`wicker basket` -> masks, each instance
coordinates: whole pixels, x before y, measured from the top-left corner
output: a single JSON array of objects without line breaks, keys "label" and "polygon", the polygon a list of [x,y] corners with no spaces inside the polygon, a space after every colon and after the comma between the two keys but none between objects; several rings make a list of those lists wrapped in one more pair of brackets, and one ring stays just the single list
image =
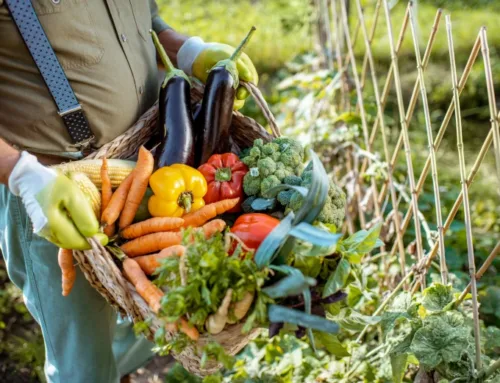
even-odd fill
[{"label": "wicker basket", "polygon": [[[83,251],[74,251],[74,255],[83,273],[92,286],[121,314],[127,316],[135,322],[143,321],[148,318],[153,318],[150,327],[150,338],[162,324],[146,303],[137,293],[135,289],[124,277],[114,261],[111,252],[96,241],[90,240],[93,250]],[[202,334],[195,347],[188,347],[181,353],[174,356],[187,370],[201,376],[216,372],[221,367],[215,363],[207,363],[202,369],[200,348],[206,343],[214,340],[221,344],[229,354],[234,355],[238,352],[252,339],[258,334],[258,329],[245,334],[241,331],[243,323],[226,326],[223,332],[216,335]],[[127,159],[135,156],[139,147],[147,143],[155,132],[158,112],[158,108],[155,104],[142,116],[135,125],[126,132],[90,155],[86,158],[112,158]],[[244,116],[238,112],[234,112],[231,133],[234,142],[238,148],[244,148],[252,145],[254,139],[261,138],[267,141],[280,134],[273,116],[257,88],[249,84],[244,84],[253,96],[268,121],[273,133],[269,134],[262,126],[252,119]],[[192,89],[192,101],[196,102],[202,99],[203,87],[198,82]],[[167,333],[167,341],[172,336]]]}]

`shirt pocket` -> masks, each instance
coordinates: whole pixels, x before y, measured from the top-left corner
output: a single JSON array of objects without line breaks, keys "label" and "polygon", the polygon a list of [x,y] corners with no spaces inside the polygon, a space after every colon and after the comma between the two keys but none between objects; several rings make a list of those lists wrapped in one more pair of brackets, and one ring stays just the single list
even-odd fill
[{"label": "shirt pocket", "polygon": [[152,28],[151,12],[149,0],[130,0],[135,21],[139,34],[143,39],[145,41],[150,41],[150,37],[149,32]]},{"label": "shirt pocket", "polygon": [[104,52],[104,48],[98,35],[97,30],[92,14],[92,10],[86,0],[32,0],[33,6],[39,18],[41,24],[63,68],[68,69],[97,64],[102,59]]}]

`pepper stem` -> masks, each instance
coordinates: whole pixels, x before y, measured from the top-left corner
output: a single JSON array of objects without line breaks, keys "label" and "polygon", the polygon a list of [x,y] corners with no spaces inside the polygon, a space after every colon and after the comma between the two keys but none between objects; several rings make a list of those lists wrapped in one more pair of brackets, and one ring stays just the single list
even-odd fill
[{"label": "pepper stem", "polygon": [[186,213],[189,213],[191,210],[191,208],[193,200],[193,196],[191,192],[182,192],[179,196],[178,201],[178,205],[185,210]]},{"label": "pepper stem", "polygon": [[243,40],[235,50],[233,54],[231,55],[230,60],[233,61],[237,61],[239,58],[244,49],[249,42],[252,36],[256,29],[254,25],[252,27],[246,36]]},{"label": "pepper stem", "polygon": [[155,31],[151,30],[149,31],[152,37],[154,44],[162,62],[165,67],[167,73],[169,73],[176,69],[169,58],[164,48],[160,42],[158,36]]},{"label": "pepper stem", "polygon": [[226,182],[231,180],[232,175],[231,168],[227,167],[225,168],[220,168],[216,170],[215,176],[215,180],[218,182]]}]

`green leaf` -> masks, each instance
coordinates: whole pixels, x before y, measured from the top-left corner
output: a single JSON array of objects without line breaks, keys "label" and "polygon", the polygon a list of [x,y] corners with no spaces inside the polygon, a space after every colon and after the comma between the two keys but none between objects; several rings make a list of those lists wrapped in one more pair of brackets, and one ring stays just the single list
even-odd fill
[{"label": "green leaf", "polygon": [[339,262],[335,271],[331,274],[326,283],[323,290],[322,296],[323,298],[332,294],[338,291],[345,286],[348,277],[351,270],[350,264],[344,257]]},{"label": "green leaf", "polygon": [[302,186],[283,184],[270,188],[264,194],[265,197],[269,198],[273,198],[277,196],[281,191],[285,191],[291,189],[297,191],[301,196],[306,197],[309,191],[309,189],[305,187]]},{"label": "green leaf", "polygon": [[298,295],[302,293],[305,288],[309,289],[310,286],[314,286],[317,282],[313,279],[305,276],[298,269],[294,269],[291,273],[274,284],[270,286],[263,288],[262,291],[270,297],[274,299],[278,298],[282,298],[290,296],[294,296]]},{"label": "green leaf", "polygon": [[279,225],[274,228],[264,240],[259,247],[255,255],[255,262],[259,268],[269,266],[276,255],[277,250],[281,247],[288,238],[288,234],[292,227],[292,222],[294,218],[294,213],[290,212],[280,223]]},{"label": "green leaf", "polygon": [[332,234],[324,230],[319,229],[306,222],[302,222],[292,228],[289,234],[301,240],[306,241],[314,245],[322,247],[328,247],[333,252],[336,250],[331,248],[337,244],[337,243],[342,236],[342,234]]},{"label": "green leaf", "polygon": [[295,254],[294,259],[293,266],[300,270],[303,274],[313,278],[315,278],[319,275],[322,266],[321,259],[317,257],[311,257]]},{"label": "green leaf", "polygon": [[329,334],[321,332],[314,332],[315,337],[318,342],[318,348],[322,347],[326,349],[330,354],[335,356],[339,358],[345,357],[351,355],[348,350],[346,346],[343,345],[338,338],[338,336],[333,334]]},{"label": "green leaf", "polygon": [[461,314],[457,312],[443,312],[445,313],[431,316],[425,319],[424,326],[416,331],[410,348],[412,352],[426,369],[434,369],[443,362],[448,363],[458,362],[470,346],[471,342],[470,328],[464,324],[463,316],[460,320]]},{"label": "green leaf", "polygon": [[296,213],[294,224],[297,224],[301,222],[313,223],[319,215],[325,204],[328,196],[329,184],[329,178],[320,159],[314,151],[310,150],[309,154],[312,162],[312,175],[311,184],[308,192],[300,208]]},{"label": "green leaf", "polygon": [[382,225],[379,223],[372,227],[369,231],[365,230],[361,230],[339,243],[338,247],[342,254],[346,255],[351,263],[359,263],[364,255],[370,252],[375,248],[380,246],[384,243],[379,240],[380,232]]},{"label": "green leaf", "polygon": [[251,208],[256,211],[263,211],[273,209],[276,205],[276,199],[274,198],[257,198],[253,200],[251,204]]},{"label": "green leaf", "polygon": [[427,288],[423,291],[423,295],[422,304],[427,311],[432,312],[439,312],[444,310],[446,306],[450,304],[453,300],[453,293],[451,284],[446,286],[439,283],[435,283]]},{"label": "green leaf", "polygon": [[392,373],[393,383],[402,383],[407,368],[408,362],[408,354],[401,354],[399,355],[391,355],[391,361]]},{"label": "green leaf", "polygon": [[279,323],[283,322],[297,325],[319,331],[330,333],[337,333],[339,329],[338,324],[316,315],[310,315],[304,312],[277,305],[269,305],[268,310],[268,317],[270,322]]},{"label": "green leaf", "polygon": [[363,330],[365,326],[369,325],[373,325],[379,323],[382,317],[376,316],[366,316],[354,311],[350,311],[349,315],[347,315],[343,318],[339,320],[339,325],[344,329],[356,332]]}]

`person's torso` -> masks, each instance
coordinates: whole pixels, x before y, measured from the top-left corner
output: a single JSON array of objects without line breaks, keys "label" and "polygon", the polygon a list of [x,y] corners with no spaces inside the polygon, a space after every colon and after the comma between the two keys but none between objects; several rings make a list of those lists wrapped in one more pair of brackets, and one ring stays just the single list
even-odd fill
[{"label": "person's torso", "polygon": [[[50,42],[89,121],[91,129],[95,136],[97,146],[101,146],[126,131],[157,98],[158,78],[155,50],[150,38],[151,16],[149,0],[32,0],[33,5]],[[57,153],[78,151],[73,145],[53,100],[9,13],[4,0],[0,0],[0,137],[21,149],[42,153]]]}]

